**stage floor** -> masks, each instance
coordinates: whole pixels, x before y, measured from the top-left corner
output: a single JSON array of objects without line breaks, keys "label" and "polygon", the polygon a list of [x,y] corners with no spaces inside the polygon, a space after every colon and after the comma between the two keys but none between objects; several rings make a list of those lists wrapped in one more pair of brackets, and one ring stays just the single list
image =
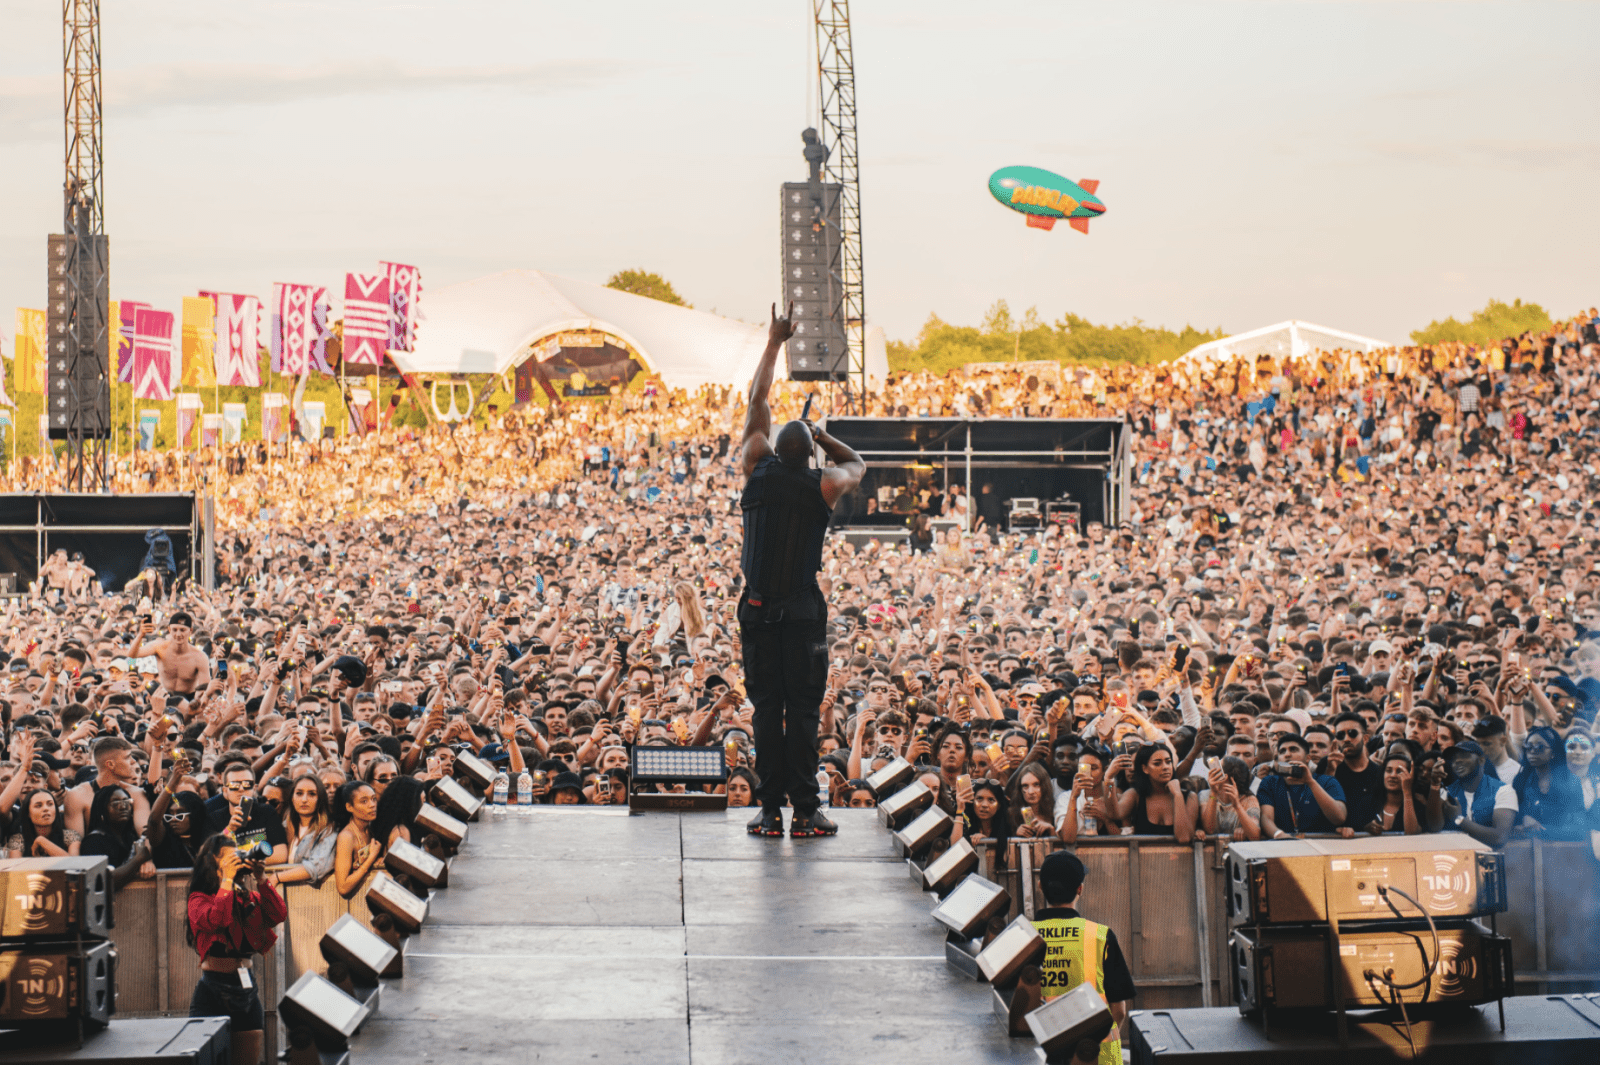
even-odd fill
[{"label": "stage floor", "polygon": [[930,918],[931,898],[916,888],[872,810],[832,810],[842,829],[836,838],[799,841],[757,839],[744,831],[752,812],[627,814],[617,809],[486,808],[406,958],[406,976],[385,989],[380,1009],[352,1045],[352,1060],[362,1063],[473,1062],[584,1062],[716,1065],[773,1061],[793,1065],[883,1061],[933,1063],[1034,1061],[1032,1039],[1008,1039],[990,1008],[990,989],[946,969],[941,928]]}]

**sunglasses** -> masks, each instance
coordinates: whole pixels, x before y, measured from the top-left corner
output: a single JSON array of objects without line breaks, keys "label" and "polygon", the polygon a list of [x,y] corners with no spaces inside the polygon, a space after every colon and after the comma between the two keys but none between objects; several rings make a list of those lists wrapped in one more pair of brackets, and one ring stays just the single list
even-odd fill
[{"label": "sunglasses", "polygon": [[170,824],[183,820],[187,820],[190,816],[188,811],[174,813],[166,813],[163,817],[164,822]]},{"label": "sunglasses", "polygon": [[891,691],[891,688],[884,686],[870,686],[867,690],[869,694],[887,693]]},{"label": "sunglasses", "polygon": [[243,792],[251,790],[254,784],[242,783],[229,783],[224,785],[224,790],[231,792]]},{"label": "sunglasses", "polygon": [[1356,739],[1360,738],[1362,734],[1360,730],[1349,729],[1340,731],[1335,733],[1336,739]]},{"label": "sunglasses", "polygon": [[391,782],[396,779],[397,774],[391,773],[387,774],[376,774],[374,777],[374,783],[386,783]]},{"label": "sunglasses", "polygon": [[1565,745],[1565,749],[1569,752],[1592,750],[1595,748],[1592,744],[1579,741],[1577,742],[1570,742]]},{"label": "sunglasses", "polygon": [[881,726],[876,730],[878,735],[895,735],[897,736],[904,735],[904,729],[897,726]]}]

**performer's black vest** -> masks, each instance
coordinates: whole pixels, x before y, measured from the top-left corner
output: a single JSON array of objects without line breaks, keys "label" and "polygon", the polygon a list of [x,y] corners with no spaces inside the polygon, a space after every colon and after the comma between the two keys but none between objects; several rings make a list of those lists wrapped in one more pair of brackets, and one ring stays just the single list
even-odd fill
[{"label": "performer's black vest", "polygon": [[790,468],[771,455],[760,461],[748,480],[742,494],[744,545],[741,565],[750,598],[768,603],[786,600],[812,588],[822,564],[822,548],[831,511],[820,490],[821,470]]}]

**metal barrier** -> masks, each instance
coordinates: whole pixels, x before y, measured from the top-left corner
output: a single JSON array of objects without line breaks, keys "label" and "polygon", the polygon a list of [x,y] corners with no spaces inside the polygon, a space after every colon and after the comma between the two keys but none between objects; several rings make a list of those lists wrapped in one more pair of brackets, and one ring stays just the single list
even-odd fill
[{"label": "metal barrier", "polygon": [[[1233,1004],[1223,858],[1228,842],[1214,839],[1181,845],[1171,836],[1082,837],[1071,848],[1057,840],[1016,839],[979,844],[981,874],[1006,886],[1011,899],[1010,919],[1044,906],[1037,869],[1048,852],[1072,849],[1086,865],[1087,876],[1080,909],[1084,916],[1114,929],[1140,993],[1140,1008],[1178,1008]],[[1495,919],[1499,931],[1511,939],[1519,992],[1533,994],[1596,989],[1600,982],[1600,867],[1589,844],[1517,839],[1505,847],[1510,910]]]}]

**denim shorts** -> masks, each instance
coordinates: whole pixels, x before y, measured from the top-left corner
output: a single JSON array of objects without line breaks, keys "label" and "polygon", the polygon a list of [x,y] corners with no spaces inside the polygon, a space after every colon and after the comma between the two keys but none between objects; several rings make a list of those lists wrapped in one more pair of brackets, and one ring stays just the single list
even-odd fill
[{"label": "denim shorts", "polygon": [[243,988],[237,973],[203,971],[192,995],[190,1017],[225,1016],[230,1019],[230,1031],[234,1033],[263,1030],[264,1024],[264,1009],[255,987]]}]

